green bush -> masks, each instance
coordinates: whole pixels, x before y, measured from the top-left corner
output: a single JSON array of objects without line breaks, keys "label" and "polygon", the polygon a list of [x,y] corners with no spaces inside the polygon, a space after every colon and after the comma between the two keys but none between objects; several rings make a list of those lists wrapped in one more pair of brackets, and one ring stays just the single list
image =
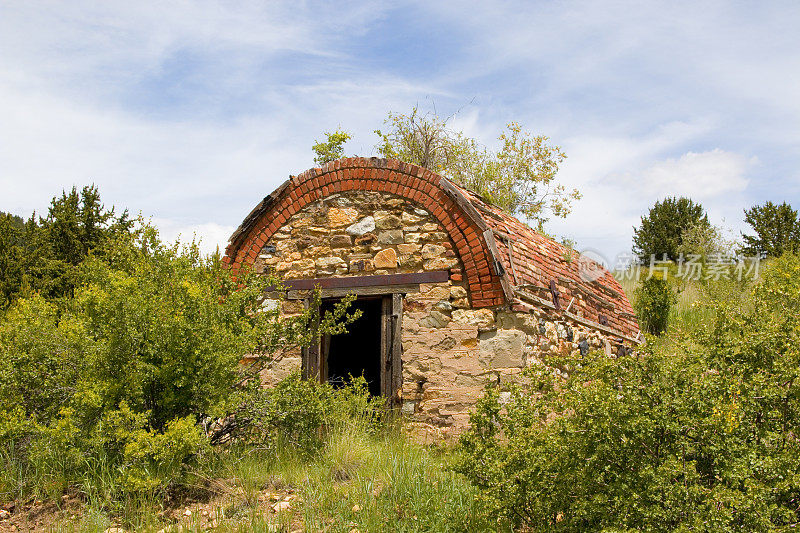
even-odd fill
[{"label": "green bush", "polygon": [[66,407],[76,391],[76,384],[86,369],[86,358],[94,349],[94,344],[87,334],[84,322],[74,316],[59,316],[58,306],[35,294],[31,299],[20,300],[10,309],[0,323],[0,411],[11,412],[19,411],[19,415],[33,421],[47,424],[54,419],[62,408]]},{"label": "green bush", "polygon": [[579,364],[568,358],[556,358],[529,370],[530,384],[514,388],[507,402],[496,389],[489,389],[472,417],[473,428],[462,437],[459,469],[481,489],[481,502],[488,511],[534,531],[639,530],[764,531],[790,527],[800,521],[800,329],[800,257],[785,256],[769,264],[747,307],[727,301],[714,304],[715,319],[701,330],[675,336],[671,344],[653,343],[637,357],[612,359],[596,353]]},{"label": "green bush", "polygon": [[302,379],[299,373],[293,373],[272,388],[251,387],[243,396],[235,416],[232,435],[242,443],[275,450],[280,446],[291,448],[302,454],[308,455],[319,449],[330,429],[346,426],[363,430],[375,429],[380,418],[384,401],[379,398],[371,397],[367,384],[363,377],[354,378],[346,387],[336,388],[327,383],[321,384],[315,381]]},{"label": "green bush", "polygon": [[668,281],[655,277],[647,278],[634,292],[634,307],[638,316],[641,328],[648,333],[655,335],[662,335],[667,329],[671,309],[677,299],[675,294]]},{"label": "green bush", "polygon": [[[0,454],[10,475],[0,479],[0,493],[21,494],[32,491],[53,496],[70,485],[91,485],[110,497],[125,493],[157,493],[183,481],[186,469],[208,450],[209,442],[198,422],[228,415],[242,400],[243,384],[257,384],[255,377],[270,357],[312,342],[319,334],[339,332],[353,316],[346,313],[347,301],[322,320],[313,311],[290,319],[281,318],[277,309],[262,307],[265,289],[278,283],[275,279],[241,271],[235,276],[215,257],[202,258],[196,246],[164,245],[152,227],[144,225],[137,231],[104,240],[102,248],[90,251],[74,272],[80,282],[72,295],[48,300],[38,294],[17,298],[0,319]],[[297,424],[318,424],[314,412],[297,412]],[[240,364],[245,355],[255,355],[249,365]],[[87,479],[86,471],[96,472],[100,479]],[[297,426],[299,436],[305,428]]]}]

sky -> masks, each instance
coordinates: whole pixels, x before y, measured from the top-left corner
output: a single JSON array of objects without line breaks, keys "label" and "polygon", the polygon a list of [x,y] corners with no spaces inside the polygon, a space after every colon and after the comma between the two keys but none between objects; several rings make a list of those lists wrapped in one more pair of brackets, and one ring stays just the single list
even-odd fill
[{"label": "sky", "polygon": [[800,206],[800,2],[631,1],[473,2],[229,2],[225,1],[119,2],[47,2],[6,0],[0,4],[0,210],[25,215],[45,212],[51,198],[63,189],[95,183],[105,203],[151,218],[166,239],[201,237],[205,251],[221,246],[256,203],[291,175],[313,166],[312,144],[339,125],[354,135],[346,147],[348,155],[375,156],[375,134],[389,111],[407,112],[415,105],[453,118],[451,124],[493,149],[506,122],[517,121],[534,134],[545,134],[568,154],[557,176],[561,183],[584,193],[569,217],[549,222],[547,232],[576,241],[578,250],[594,250],[610,262],[630,251],[632,230],[653,203],[667,196],[687,196],[704,205],[712,222],[736,234],[744,229],[743,209],[770,200]]}]

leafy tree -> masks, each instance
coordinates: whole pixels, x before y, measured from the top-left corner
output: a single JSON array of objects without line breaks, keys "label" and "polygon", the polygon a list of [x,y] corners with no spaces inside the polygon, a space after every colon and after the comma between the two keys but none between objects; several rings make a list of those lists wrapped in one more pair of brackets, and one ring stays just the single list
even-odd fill
[{"label": "leafy tree", "polygon": [[339,128],[333,132],[324,132],[326,139],[323,141],[316,141],[312,148],[315,154],[314,161],[316,165],[323,165],[328,162],[344,157],[344,144],[351,138],[351,134]]},{"label": "leafy tree", "polygon": [[677,252],[685,257],[692,255],[700,256],[702,258],[707,258],[716,255],[724,254],[732,251],[735,243],[731,240],[726,240],[723,235],[722,229],[711,224],[701,222],[692,225],[685,229],[681,236],[681,244],[677,247]]},{"label": "leafy tree", "polygon": [[712,304],[717,317],[707,329],[687,337],[675,336],[670,344],[651,343],[636,356],[615,359],[596,352],[579,362],[569,357],[554,356],[529,369],[530,384],[512,388],[510,398],[503,398],[498,388],[490,388],[472,418],[473,428],[462,438],[459,470],[481,488],[482,500],[488,511],[533,531],[629,531],[633,530],[764,531],[789,529],[800,520],[800,353],[800,257],[785,254],[767,267],[747,306],[723,300]]},{"label": "leafy tree", "polygon": [[25,222],[23,218],[17,215],[0,211],[0,219],[8,219],[8,223],[13,227],[19,230],[23,230]]},{"label": "leafy tree", "polygon": [[744,211],[745,215],[745,220],[753,229],[755,236],[743,234],[744,244],[741,250],[743,254],[751,256],[759,256],[763,254],[770,257],[777,257],[787,252],[796,252],[800,250],[800,222],[797,211],[793,210],[790,205],[784,202],[779,206],[768,200],[764,205],[758,205]]},{"label": "leafy tree", "polygon": [[115,217],[114,208],[108,210],[102,205],[97,186],[85,186],[79,193],[74,186],[69,193],[62,191],[62,196],[53,198],[46,217],[40,221],[47,242],[52,250],[54,260],[76,266],[88,255],[89,251],[99,247],[115,235],[129,232],[133,224],[125,210],[119,217]]},{"label": "leafy tree", "polygon": [[409,114],[389,113],[386,123],[387,131],[375,130],[380,140],[376,148],[383,157],[394,158],[430,169],[477,193],[490,202],[511,213],[523,215],[540,228],[551,216],[566,217],[571,210],[572,202],[582,197],[576,189],[569,191],[555,179],[559,164],[567,157],[560,148],[548,143],[549,139],[541,135],[534,136],[512,121],[500,136],[501,146],[499,151],[493,152],[479,145],[477,141],[450,127],[445,120],[433,114],[420,114],[416,106]]},{"label": "leafy tree", "polygon": [[706,214],[702,206],[685,197],[670,197],[655,203],[649,210],[648,215],[641,217],[641,226],[634,229],[633,242],[633,252],[644,262],[648,262],[653,255],[656,259],[661,259],[665,254],[668,260],[676,261],[679,257],[679,250],[683,242],[684,235],[688,230],[696,232],[698,227],[706,228],[710,225]]}]

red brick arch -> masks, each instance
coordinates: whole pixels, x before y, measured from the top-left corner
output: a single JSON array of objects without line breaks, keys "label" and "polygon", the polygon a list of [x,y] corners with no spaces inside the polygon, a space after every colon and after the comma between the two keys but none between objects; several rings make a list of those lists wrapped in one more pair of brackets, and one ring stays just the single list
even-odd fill
[{"label": "red brick arch", "polygon": [[[226,260],[236,271],[243,264],[252,264],[267,241],[292,216],[311,203],[335,193],[350,191],[373,191],[393,194],[409,199],[430,211],[448,233],[462,262],[473,307],[487,307],[506,303],[500,279],[493,271],[491,254],[478,225],[441,186],[442,177],[423,168],[398,161],[374,158],[347,158],[331,162],[320,168],[313,168],[291,178],[258,205],[234,234],[226,251]],[[458,273],[451,273],[451,278],[457,279]]]}]

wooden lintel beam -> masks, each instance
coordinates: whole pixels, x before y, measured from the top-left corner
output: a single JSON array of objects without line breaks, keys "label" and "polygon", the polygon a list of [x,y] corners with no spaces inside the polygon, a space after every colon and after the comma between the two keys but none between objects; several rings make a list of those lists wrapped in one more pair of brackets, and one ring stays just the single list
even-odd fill
[{"label": "wooden lintel beam", "polygon": [[306,279],[291,279],[283,281],[283,290],[312,290],[317,287],[321,289],[361,288],[366,287],[403,285],[427,283],[439,283],[449,281],[449,271],[430,271],[428,272],[359,276],[330,277]]},{"label": "wooden lintel beam", "polygon": [[[419,284],[407,284],[403,285],[385,285],[361,287],[319,289],[321,298],[341,298],[351,294],[354,294],[359,297],[381,296],[391,294],[406,294],[419,292]],[[312,289],[304,289],[302,290],[290,290],[286,291],[286,298],[290,300],[302,300],[310,297],[313,291]]]}]

